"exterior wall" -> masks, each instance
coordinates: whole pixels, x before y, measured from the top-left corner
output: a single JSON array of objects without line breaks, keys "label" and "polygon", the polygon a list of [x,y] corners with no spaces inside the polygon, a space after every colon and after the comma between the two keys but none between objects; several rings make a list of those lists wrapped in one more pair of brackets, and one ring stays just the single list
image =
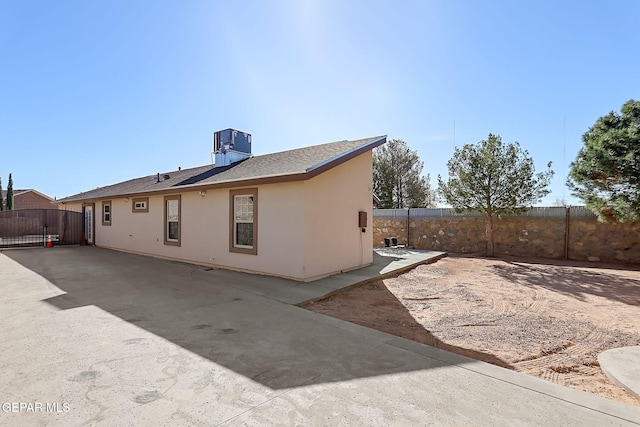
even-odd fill
[{"label": "exterior wall", "polygon": [[[367,265],[372,262],[372,228],[373,222],[370,190],[372,186],[372,158],[370,151],[308,180],[246,187],[258,189],[257,236],[257,255],[229,252],[230,224],[230,192],[242,188],[210,189],[202,197],[199,190],[175,194],[181,196],[180,229],[180,246],[164,244],[164,198],[170,194],[149,195],[148,212],[132,212],[132,198],[117,197],[95,201],[95,229],[94,242],[97,246],[207,265],[216,266],[307,281]],[[102,225],[102,201],[111,201],[111,225]],[[358,211],[367,211],[368,226],[364,234],[358,226]],[[82,203],[64,204],[65,209],[82,210]]]},{"label": "exterior wall", "polygon": [[[373,259],[372,244],[372,234],[373,222],[371,197],[372,179],[372,156],[370,151],[305,182],[305,261],[304,265],[306,278],[317,278],[371,264]],[[367,226],[364,234],[358,226],[358,211],[367,211]]]},{"label": "exterior wall", "polygon": [[[577,260],[640,263],[640,225],[599,223],[595,217],[573,217],[569,219],[568,246],[568,258]],[[518,217],[505,217],[494,221],[494,247],[496,255],[509,255],[560,259],[565,257],[565,236],[566,218]],[[462,217],[442,218],[411,218],[409,222],[409,246],[419,249],[426,249],[464,253],[486,254],[484,217]],[[374,246],[383,247],[385,237],[398,237],[399,244],[405,244],[407,233],[407,218],[397,218],[377,217],[374,222]]]},{"label": "exterior wall", "polygon": [[289,183],[258,186],[258,255],[229,253],[229,189],[208,190],[203,198],[198,191],[181,193],[181,213],[180,246],[164,245],[164,195],[149,196],[149,212],[133,213],[131,197],[126,203],[122,197],[104,200],[111,200],[111,226],[101,224],[102,201],[96,201],[95,242],[97,246],[207,265],[226,267],[246,271],[263,273],[303,280],[303,253],[301,249],[303,238],[301,231],[304,227],[303,208],[303,183]]},{"label": "exterior wall", "polygon": [[220,246],[221,254],[221,265],[257,272],[264,273],[301,280],[305,280],[303,247],[304,237],[304,211],[303,207],[304,193],[304,186],[302,182],[287,183],[258,186],[258,255],[251,255],[229,252],[229,190],[221,190],[224,194],[226,199],[225,210],[222,217],[226,232],[224,244]]},{"label": "exterior wall", "polygon": [[38,194],[31,191],[19,194],[14,196],[14,210],[29,209],[55,209],[58,207],[56,205],[51,203],[51,200]]}]

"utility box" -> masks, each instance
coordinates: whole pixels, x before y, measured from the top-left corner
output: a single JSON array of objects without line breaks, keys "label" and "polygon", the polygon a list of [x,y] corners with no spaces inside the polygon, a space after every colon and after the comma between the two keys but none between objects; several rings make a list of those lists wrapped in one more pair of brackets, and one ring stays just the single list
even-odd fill
[{"label": "utility box", "polygon": [[358,223],[360,228],[364,228],[367,227],[367,212],[361,211],[359,212],[358,213]]}]

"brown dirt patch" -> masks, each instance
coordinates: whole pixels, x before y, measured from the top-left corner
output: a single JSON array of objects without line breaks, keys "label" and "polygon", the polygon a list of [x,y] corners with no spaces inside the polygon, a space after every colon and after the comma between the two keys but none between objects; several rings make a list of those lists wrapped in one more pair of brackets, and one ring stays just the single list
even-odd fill
[{"label": "brown dirt patch", "polygon": [[306,305],[307,309],[535,376],[560,384],[640,407],[640,400],[608,380],[598,365],[597,355],[607,349],[640,344],[640,269],[589,263],[528,259],[491,259],[450,256],[433,264],[423,265],[397,277],[370,283],[338,293],[323,300]]}]

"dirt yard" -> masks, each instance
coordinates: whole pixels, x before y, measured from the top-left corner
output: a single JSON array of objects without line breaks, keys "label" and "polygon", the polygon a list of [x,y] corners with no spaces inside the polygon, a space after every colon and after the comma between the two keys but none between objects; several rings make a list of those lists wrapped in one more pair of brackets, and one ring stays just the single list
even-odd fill
[{"label": "dirt yard", "polygon": [[481,360],[639,407],[640,401],[608,380],[599,367],[597,355],[607,349],[640,344],[640,269],[589,263],[534,259],[490,259],[450,256],[431,264],[423,265],[397,277],[363,285],[308,305],[307,309]]}]

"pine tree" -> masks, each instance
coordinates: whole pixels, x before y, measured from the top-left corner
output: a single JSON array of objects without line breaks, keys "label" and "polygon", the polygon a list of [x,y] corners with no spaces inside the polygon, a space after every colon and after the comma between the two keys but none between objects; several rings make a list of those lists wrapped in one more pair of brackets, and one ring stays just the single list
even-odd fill
[{"label": "pine tree", "polygon": [[430,188],[430,175],[422,176],[423,163],[420,159],[417,152],[410,149],[405,141],[398,139],[393,139],[386,144],[375,149],[373,153],[373,182],[374,192],[380,199],[380,208],[412,208],[433,207],[435,203],[435,191]]},{"label": "pine tree", "polygon": [[481,212],[485,217],[487,256],[494,257],[493,231],[493,219],[502,215],[522,212],[549,193],[548,186],[553,175],[550,161],[547,170],[536,174],[532,158],[526,150],[522,150],[518,142],[503,144],[500,135],[489,134],[488,139],[475,144],[467,144],[460,148],[455,147],[454,156],[448,161],[449,178],[445,181],[439,174],[438,179],[440,191],[446,201],[458,212],[473,210]]},{"label": "pine tree", "polygon": [[636,223],[640,218],[640,101],[630,100],[622,106],[621,113],[611,112],[607,115],[599,118],[596,122],[582,137],[584,145],[579,152],[576,159],[572,164],[567,184],[575,196],[583,200],[601,221]]}]

